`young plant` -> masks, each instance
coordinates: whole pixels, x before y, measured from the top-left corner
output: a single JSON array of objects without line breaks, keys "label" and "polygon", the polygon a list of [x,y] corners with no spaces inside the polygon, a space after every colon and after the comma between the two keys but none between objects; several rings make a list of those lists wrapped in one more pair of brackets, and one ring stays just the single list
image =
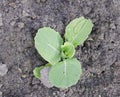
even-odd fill
[{"label": "young plant", "polygon": [[[35,39],[34,37],[35,43],[35,47],[40,55],[50,64],[49,79],[52,85],[59,88],[67,88],[71,86],[76,84],[80,78],[80,77],[82,73],[82,68],[80,62],[75,58],[73,58],[73,57],[75,53],[75,49],[78,45],[82,45],[87,38],[90,33],[92,29],[93,25],[92,21],[90,19],[86,19],[83,17],[79,17],[70,22],[67,26],[65,30],[65,36],[64,34],[65,41],[63,41],[63,40],[59,34],[59,33],[49,27],[46,27],[40,28],[36,34]],[[41,67],[35,68],[33,72],[35,76],[35,77],[40,78],[40,70],[44,68],[43,66]]]}]

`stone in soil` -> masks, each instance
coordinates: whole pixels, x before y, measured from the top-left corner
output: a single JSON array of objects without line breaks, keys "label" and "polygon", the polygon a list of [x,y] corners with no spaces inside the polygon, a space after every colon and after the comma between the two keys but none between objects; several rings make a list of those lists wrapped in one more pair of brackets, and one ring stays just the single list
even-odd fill
[{"label": "stone in soil", "polygon": [[37,3],[44,2],[48,1],[46,0],[36,0]]},{"label": "stone in soil", "polygon": [[6,65],[7,64],[4,64],[0,63],[0,76],[3,76],[7,74],[8,69]]},{"label": "stone in soil", "polygon": [[24,23],[23,22],[19,22],[18,25],[18,27],[22,29],[23,27],[24,29]]},{"label": "stone in soil", "polygon": [[49,72],[50,68],[48,67],[43,68],[40,72],[41,76],[40,79],[43,84],[44,85],[49,88],[52,87],[53,87],[51,83],[50,84],[49,76]]},{"label": "stone in soil", "polygon": [[31,15],[27,12],[28,11],[23,10],[23,17],[26,17]]},{"label": "stone in soil", "polygon": [[0,12],[0,26],[4,25],[3,24],[2,18],[2,14]]},{"label": "stone in soil", "polygon": [[2,92],[0,90],[0,97],[2,97]]}]

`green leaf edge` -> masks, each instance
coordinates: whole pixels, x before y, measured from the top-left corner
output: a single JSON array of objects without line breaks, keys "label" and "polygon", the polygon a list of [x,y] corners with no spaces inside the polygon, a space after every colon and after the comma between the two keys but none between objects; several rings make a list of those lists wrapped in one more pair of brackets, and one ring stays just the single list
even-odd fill
[{"label": "green leaf edge", "polygon": [[40,73],[40,69],[41,71],[44,67],[45,66],[41,66],[39,67],[35,67],[33,71],[33,75],[37,78],[40,79],[40,75],[41,77]]},{"label": "green leaf edge", "polygon": [[[57,86],[53,84],[52,83],[51,81],[51,84],[56,87],[59,88],[65,89],[70,87],[76,85],[80,79],[79,77],[79,79],[76,81],[77,82],[67,87],[63,87]],[[80,76],[81,78],[82,72],[82,67],[81,62],[79,62],[81,71],[80,74]],[[78,61],[80,61],[75,58],[69,58],[65,60],[71,59],[74,59]],[[60,62],[59,63],[60,66],[60,63],[64,62],[64,60]],[[57,64],[51,67],[53,67],[53,69],[56,65],[57,66]],[[49,75],[49,80],[50,78],[50,73]],[[52,68],[51,68],[51,69],[52,69]]]},{"label": "green leaf edge", "polygon": [[[79,45],[83,45],[79,43],[80,44],[74,44],[72,39],[72,41],[70,41],[66,38],[67,34],[67,30],[69,27],[69,25],[71,25],[73,21],[78,20],[77,23],[78,24],[82,23],[81,22],[82,20],[83,22],[83,20],[88,22],[91,23],[91,30],[88,35],[89,37],[89,35],[91,32],[94,25],[95,24],[93,24],[91,19],[88,19],[82,16],[81,17],[73,19],[73,20],[69,22],[69,23],[66,27],[64,36],[65,38],[66,43],[67,41],[72,43],[73,44],[75,48]],[[88,37],[83,41],[83,44],[87,39]],[[74,26],[76,25],[73,26],[76,27],[78,25]]]},{"label": "green leaf edge", "polygon": [[[36,39],[37,33],[38,33],[40,29],[50,29],[56,32],[59,36],[60,39],[61,37],[61,42],[63,45],[63,39],[59,33],[60,32],[58,32],[52,28],[50,27],[43,27],[38,29],[36,34],[34,38],[34,42]],[[54,62],[49,62],[52,60],[47,61],[49,60],[46,60],[47,59],[43,57],[40,53],[37,48],[35,44],[35,47],[37,51],[39,54],[40,55],[41,55],[44,60],[45,60],[53,65],[60,61],[61,60],[61,56],[60,58],[57,62],[53,63]],[[60,50],[60,52],[61,52],[61,51]]]}]

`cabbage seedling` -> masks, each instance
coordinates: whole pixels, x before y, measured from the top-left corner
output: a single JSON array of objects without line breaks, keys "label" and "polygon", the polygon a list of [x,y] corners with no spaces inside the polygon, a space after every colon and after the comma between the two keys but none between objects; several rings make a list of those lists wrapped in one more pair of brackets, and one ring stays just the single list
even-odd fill
[{"label": "cabbage seedling", "polygon": [[[34,37],[35,43],[35,47],[40,55],[50,64],[49,79],[52,85],[59,88],[67,88],[71,86],[76,84],[80,78],[82,73],[82,69],[81,64],[76,58],[73,58],[73,57],[75,53],[75,49],[78,45],[82,45],[84,42],[88,37],[88,36],[92,30],[93,24],[91,20],[83,17],[79,17],[71,21],[67,26],[65,30],[65,36],[64,34],[65,41],[63,41],[63,40],[59,33],[57,32],[53,29],[49,27],[46,27],[40,28],[36,34],[35,39]],[[34,73],[35,77],[40,78],[40,71],[43,67],[43,65],[40,69],[40,67],[34,69]]]}]

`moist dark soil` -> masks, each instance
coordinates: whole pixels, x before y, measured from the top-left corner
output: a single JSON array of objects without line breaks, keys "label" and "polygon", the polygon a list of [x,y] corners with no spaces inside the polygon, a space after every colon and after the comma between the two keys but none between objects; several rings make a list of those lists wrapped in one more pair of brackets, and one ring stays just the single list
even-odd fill
[{"label": "moist dark soil", "polygon": [[[0,90],[2,94],[0,97],[120,97],[120,0],[0,0],[0,62],[7,65],[8,71],[6,75],[0,78]],[[89,37],[82,46],[77,47],[75,57],[82,63],[83,74],[81,78],[77,84],[69,88],[64,90],[53,87],[54,88],[48,88],[42,84],[39,80],[34,77],[32,71],[36,66],[40,66],[46,64],[46,62],[37,52],[34,46],[34,37],[37,30],[41,27],[45,26],[49,26],[53,28],[57,31],[63,36],[65,32],[65,28],[68,23],[75,18],[79,17],[82,16],[92,19],[94,26],[92,31]]]}]

